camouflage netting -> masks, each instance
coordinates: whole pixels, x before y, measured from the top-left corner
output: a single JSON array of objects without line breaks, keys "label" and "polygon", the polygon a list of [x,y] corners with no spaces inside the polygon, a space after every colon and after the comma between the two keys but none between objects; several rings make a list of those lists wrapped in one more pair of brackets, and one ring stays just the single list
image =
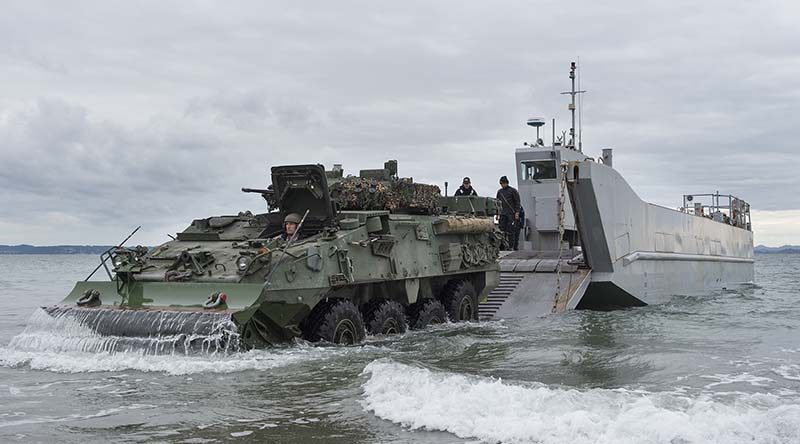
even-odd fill
[{"label": "camouflage netting", "polygon": [[409,178],[392,179],[391,181],[383,181],[373,178],[364,178],[351,176],[345,178],[331,186],[330,194],[340,210],[388,210],[395,213],[434,214],[439,214],[439,198],[441,194],[438,186],[434,185],[415,183]]}]

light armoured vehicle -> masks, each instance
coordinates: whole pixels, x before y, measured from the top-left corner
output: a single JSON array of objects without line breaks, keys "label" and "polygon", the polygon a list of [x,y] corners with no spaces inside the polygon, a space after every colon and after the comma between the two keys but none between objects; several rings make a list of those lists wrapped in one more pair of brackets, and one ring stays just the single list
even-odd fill
[{"label": "light armoured vehicle", "polygon": [[[297,337],[315,341],[349,344],[361,342],[367,331],[374,334],[391,334],[436,323],[478,320],[478,305],[496,285],[500,277],[497,261],[502,238],[492,221],[497,209],[496,200],[483,197],[441,197],[438,187],[397,177],[397,161],[388,161],[381,170],[362,170],[359,176],[344,176],[340,165],[328,172],[320,165],[275,166],[271,170],[272,185],[266,189],[242,189],[263,194],[271,211],[261,214],[243,213],[198,219],[169,242],[154,248],[116,246],[101,256],[109,281],[86,280],[78,283],[59,305],[44,308],[54,318],[75,320],[101,335],[114,336],[116,345],[157,338],[158,351],[205,348],[255,348],[288,342]],[[284,220],[289,213],[301,218],[296,236],[286,236]]]}]

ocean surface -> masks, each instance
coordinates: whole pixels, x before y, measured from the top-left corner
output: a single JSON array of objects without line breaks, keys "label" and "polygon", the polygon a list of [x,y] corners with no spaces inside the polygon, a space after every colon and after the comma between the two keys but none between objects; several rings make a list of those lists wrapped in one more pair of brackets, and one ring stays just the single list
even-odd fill
[{"label": "ocean surface", "polygon": [[54,324],[38,307],[57,302],[98,263],[97,256],[0,256],[0,442],[46,443],[141,442],[200,443],[222,442],[541,443],[799,443],[800,434],[800,255],[757,255],[755,284],[696,296],[675,295],[667,304],[610,312],[577,311],[540,318],[440,326],[395,337],[369,337],[364,345],[348,347],[298,345],[243,353],[153,355],[140,351],[89,351],[99,339],[72,327]]}]

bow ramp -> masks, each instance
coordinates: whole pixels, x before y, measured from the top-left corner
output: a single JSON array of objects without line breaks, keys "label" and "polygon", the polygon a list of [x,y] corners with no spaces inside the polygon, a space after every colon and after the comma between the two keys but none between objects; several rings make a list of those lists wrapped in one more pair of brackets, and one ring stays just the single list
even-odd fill
[{"label": "bow ramp", "polygon": [[501,272],[499,284],[488,296],[486,301],[481,303],[479,309],[480,318],[485,320],[539,316],[562,312],[569,309],[574,309],[580,301],[591,279],[591,270],[569,257],[558,258],[558,252],[548,251],[516,251],[506,253],[500,260],[500,268]]}]

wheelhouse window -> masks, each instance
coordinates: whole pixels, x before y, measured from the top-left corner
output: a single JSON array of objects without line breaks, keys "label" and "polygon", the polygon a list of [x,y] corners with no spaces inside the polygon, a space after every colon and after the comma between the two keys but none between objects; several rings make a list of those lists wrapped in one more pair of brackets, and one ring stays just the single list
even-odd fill
[{"label": "wheelhouse window", "polygon": [[526,161],[522,162],[522,175],[525,180],[534,180],[557,179],[557,169],[555,160],[538,160],[536,161]]}]

